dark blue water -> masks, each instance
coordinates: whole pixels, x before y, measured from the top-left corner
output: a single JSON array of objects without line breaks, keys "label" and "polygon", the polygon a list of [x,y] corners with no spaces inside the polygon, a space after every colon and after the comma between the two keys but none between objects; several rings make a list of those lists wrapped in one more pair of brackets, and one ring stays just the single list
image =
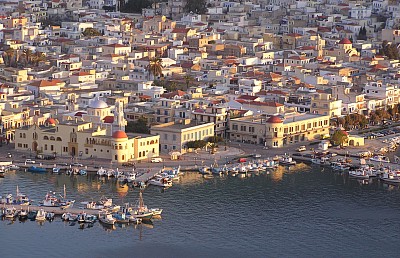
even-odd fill
[{"label": "dark blue water", "polygon": [[[325,169],[303,166],[297,169],[279,171],[243,179],[228,176],[220,178],[204,179],[199,175],[193,173],[183,176],[181,182],[164,191],[150,186],[144,193],[145,204],[152,207],[160,207],[164,209],[162,220],[153,220],[153,225],[121,226],[106,228],[97,223],[91,228],[79,229],[78,225],[70,226],[59,219],[40,225],[36,222],[0,221],[0,232],[1,240],[0,257],[246,257],[302,257],[306,256],[331,257],[390,257],[399,256],[399,230],[400,192],[398,187],[386,185],[374,180],[363,183]],[[69,177],[62,175],[37,175],[21,172],[7,174],[5,179],[0,179],[0,193],[15,192],[17,183],[21,192],[29,194],[34,200],[41,200],[48,190],[62,191],[65,183],[70,197],[80,201],[98,199],[103,195],[112,197],[116,203],[135,202],[138,195],[137,190],[120,188],[115,181],[103,181],[94,176],[84,177]]]}]

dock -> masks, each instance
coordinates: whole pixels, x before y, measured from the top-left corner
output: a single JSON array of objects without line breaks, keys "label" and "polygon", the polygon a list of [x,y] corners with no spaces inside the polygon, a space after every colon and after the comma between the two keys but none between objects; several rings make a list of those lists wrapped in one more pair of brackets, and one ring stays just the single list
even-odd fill
[{"label": "dock", "polygon": [[84,213],[92,215],[98,215],[100,211],[100,210],[87,209],[70,207],[71,208],[62,209],[59,207],[48,207],[44,206],[28,205],[7,204],[2,204],[1,203],[0,208],[13,208],[13,207],[18,210],[25,209],[23,210],[36,211],[42,209],[46,212],[52,212],[56,215],[61,215],[65,213],[70,213],[77,214]]},{"label": "dock", "polygon": [[155,177],[155,175],[159,173],[160,171],[161,170],[152,169],[154,170],[150,170],[137,177],[134,181],[136,183],[143,182],[145,183],[151,179]]}]

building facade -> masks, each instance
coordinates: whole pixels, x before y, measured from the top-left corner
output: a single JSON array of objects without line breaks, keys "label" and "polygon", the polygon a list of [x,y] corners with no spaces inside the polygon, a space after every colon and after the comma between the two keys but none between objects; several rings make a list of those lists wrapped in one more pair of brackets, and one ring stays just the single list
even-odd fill
[{"label": "building facade", "polygon": [[159,136],[144,135],[142,136],[130,137],[123,131],[114,131],[111,136],[107,132],[107,128],[103,128],[99,126],[93,126],[93,122],[87,122],[80,120],[72,120],[59,123],[54,118],[49,118],[43,126],[34,125],[22,128],[16,130],[15,139],[15,148],[18,150],[28,151],[32,154],[39,154],[85,158],[97,158],[108,159],[113,162],[120,163],[136,160],[148,159],[159,156]]},{"label": "building facade", "polygon": [[237,141],[247,143],[264,145],[268,147],[279,148],[296,142],[309,141],[322,138],[325,135],[329,134],[329,115],[322,115],[306,113],[295,113],[282,118],[275,116],[268,117],[263,115],[233,119],[229,121],[230,129],[230,139],[233,141]]},{"label": "building facade", "polygon": [[158,135],[160,138],[160,146],[161,152],[178,152],[183,153],[187,152],[187,142],[199,140],[203,140],[207,141],[209,138],[214,136],[214,123],[206,123],[200,124],[196,121],[192,121],[189,119],[184,119],[177,122],[173,122],[152,126],[150,130],[152,135]]}]

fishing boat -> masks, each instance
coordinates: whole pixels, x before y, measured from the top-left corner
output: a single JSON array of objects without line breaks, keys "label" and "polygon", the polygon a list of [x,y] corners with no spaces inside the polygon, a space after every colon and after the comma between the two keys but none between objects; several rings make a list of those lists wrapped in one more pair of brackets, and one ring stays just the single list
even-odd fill
[{"label": "fishing boat", "polygon": [[18,217],[18,213],[17,210],[13,207],[11,208],[7,208],[5,211],[4,217],[7,219],[14,219],[17,215]]},{"label": "fishing boat", "polygon": [[59,167],[55,167],[52,169],[52,173],[58,174],[58,172],[59,174],[61,169]]},{"label": "fishing boat", "polygon": [[30,200],[27,195],[19,192],[19,188],[17,185],[16,192],[16,197],[14,201],[15,204],[22,205],[30,205]]},{"label": "fishing boat", "polygon": [[46,168],[34,166],[32,166],[28,168],[28,172],[37,173],[45,173],[47,172]]},{"label": "fishing boat", "polygon": [[388,157],[381,155],[377,155],[372,157],[371,156],[370,161],[373,161],[385,163],[390,163],[390,159]]},{"label": "fishing boat", "polygon": [[78,172],[79,175],[83,176],[87,175],[87,171],[83,169],[80,169]]},{"label": "fishing boat", "polygon": [[366,169],[359,169],[355,170],[349,171],[349,176],[352,177],[360,179],[369,179],[370,175],[368,173]]},{"label": "fishing boat", "polygon": [[15,171],[20,169],[20,167],[14,164],[12,164],[8,166],[7,165],[7,169],[13,171]]},{"label": "fishing boat", "polygon": [[320,165],[330,165],[330,162],[328,157],[318,157],[311,159],[311,161],[313,164]]},{"label": "fishing boat", "polygon": [[291,166],[296,165],[296,161],[293,160],[292,157],[288,156],[289,155],[285,155],[281,157],[280,157],[279,161],[279,165],[287,166]]},{"label": "fishing boat", "polygon": [[138,218],[144,220],[151,220],[151,219],[153,216],[153,212],[149,211],[146,205],[144,205],[143,197],[142,195],[142,191],[139,191],[139,194],[138,205],[135,207],[130,211],[130,215],[135,218]]},{"label": "fishing boat", "polygon": [[97,216],[88,214],[86,214],[85,219],[85,223],[95,223],[97,220]]},{"label": "fishing boat", "polygon": [[105,176],[107,171],[101,167],[97,172],[97,175],[100,176]]},{"label": "fishing boat", "polygon": [[19,219],[27,219],[28,217],[28,211],[23,209],[19,212],[18,216],[19,214]]},{"label": "fishing boat", "polygon": [[68,221],[77,221],[79,215],[77,214],[69,213],[69,212],[67,213],[63,213],[61,217],[63,219],[61,220]]},{"label": "fishing boat", "polygon": [[49,221],[53,221],[55,217],[55,213],[53,212],[50,212],[46,213],[46,219]]},{"label": "fishing boat", "polygon": [[389,183],[393,183],[397,184],[400,183],[400,177],[397,175],[391,172],[387,173],[383,173],[383,174],[380,179],[385,182]]},{"label": "fishing boat", "polygon": [[129,216],[130,218],[130,216],[123,212],[118,212],[120,213],[115,213],[112,215],[115,220],[116,223],[125,224],[129,223],[130,221]]},{"label": "fishing boat", "polygon": [[99,215],[99,221],[105,224],[110,225],[114,225],[116,221],[115,217],[114,219],[112,215],[113,214],[111,214],[107,212],[100,212]]},{"label": "fishing boat", "polygon": [[38,221],[45,221],[46,219],[46,213],[43,209],[39,209],[39,211],[37,212],[35,220]]},{"label": "fishing boat", "polygon": [[156,186],[165,187],[171,187],[172,185],[172,181],[167,178],[161,177],[156,177],[156,178],[149,180],[149,184]]}]

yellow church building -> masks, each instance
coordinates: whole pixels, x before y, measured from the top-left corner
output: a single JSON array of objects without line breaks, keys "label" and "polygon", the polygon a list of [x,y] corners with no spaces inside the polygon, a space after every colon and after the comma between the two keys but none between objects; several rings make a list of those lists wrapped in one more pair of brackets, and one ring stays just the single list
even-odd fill
[{"label": "yellow church building", "polygon": [[34,125],[17,129],[15,136],[15,149],[25,151],[29,151],[36,154],[88,158],[98,158],[111,160],[113,162],[122,163],[130,161],[137,161],[159,156],[159,135],[142,135],[133,137],[129,137],[124,131],[119,130],[109,133],[109,128],[98,125],[94,125],[93,122],[88,122],[81,119],[69,120],[60,122],[50,117],[43,126]]}]

